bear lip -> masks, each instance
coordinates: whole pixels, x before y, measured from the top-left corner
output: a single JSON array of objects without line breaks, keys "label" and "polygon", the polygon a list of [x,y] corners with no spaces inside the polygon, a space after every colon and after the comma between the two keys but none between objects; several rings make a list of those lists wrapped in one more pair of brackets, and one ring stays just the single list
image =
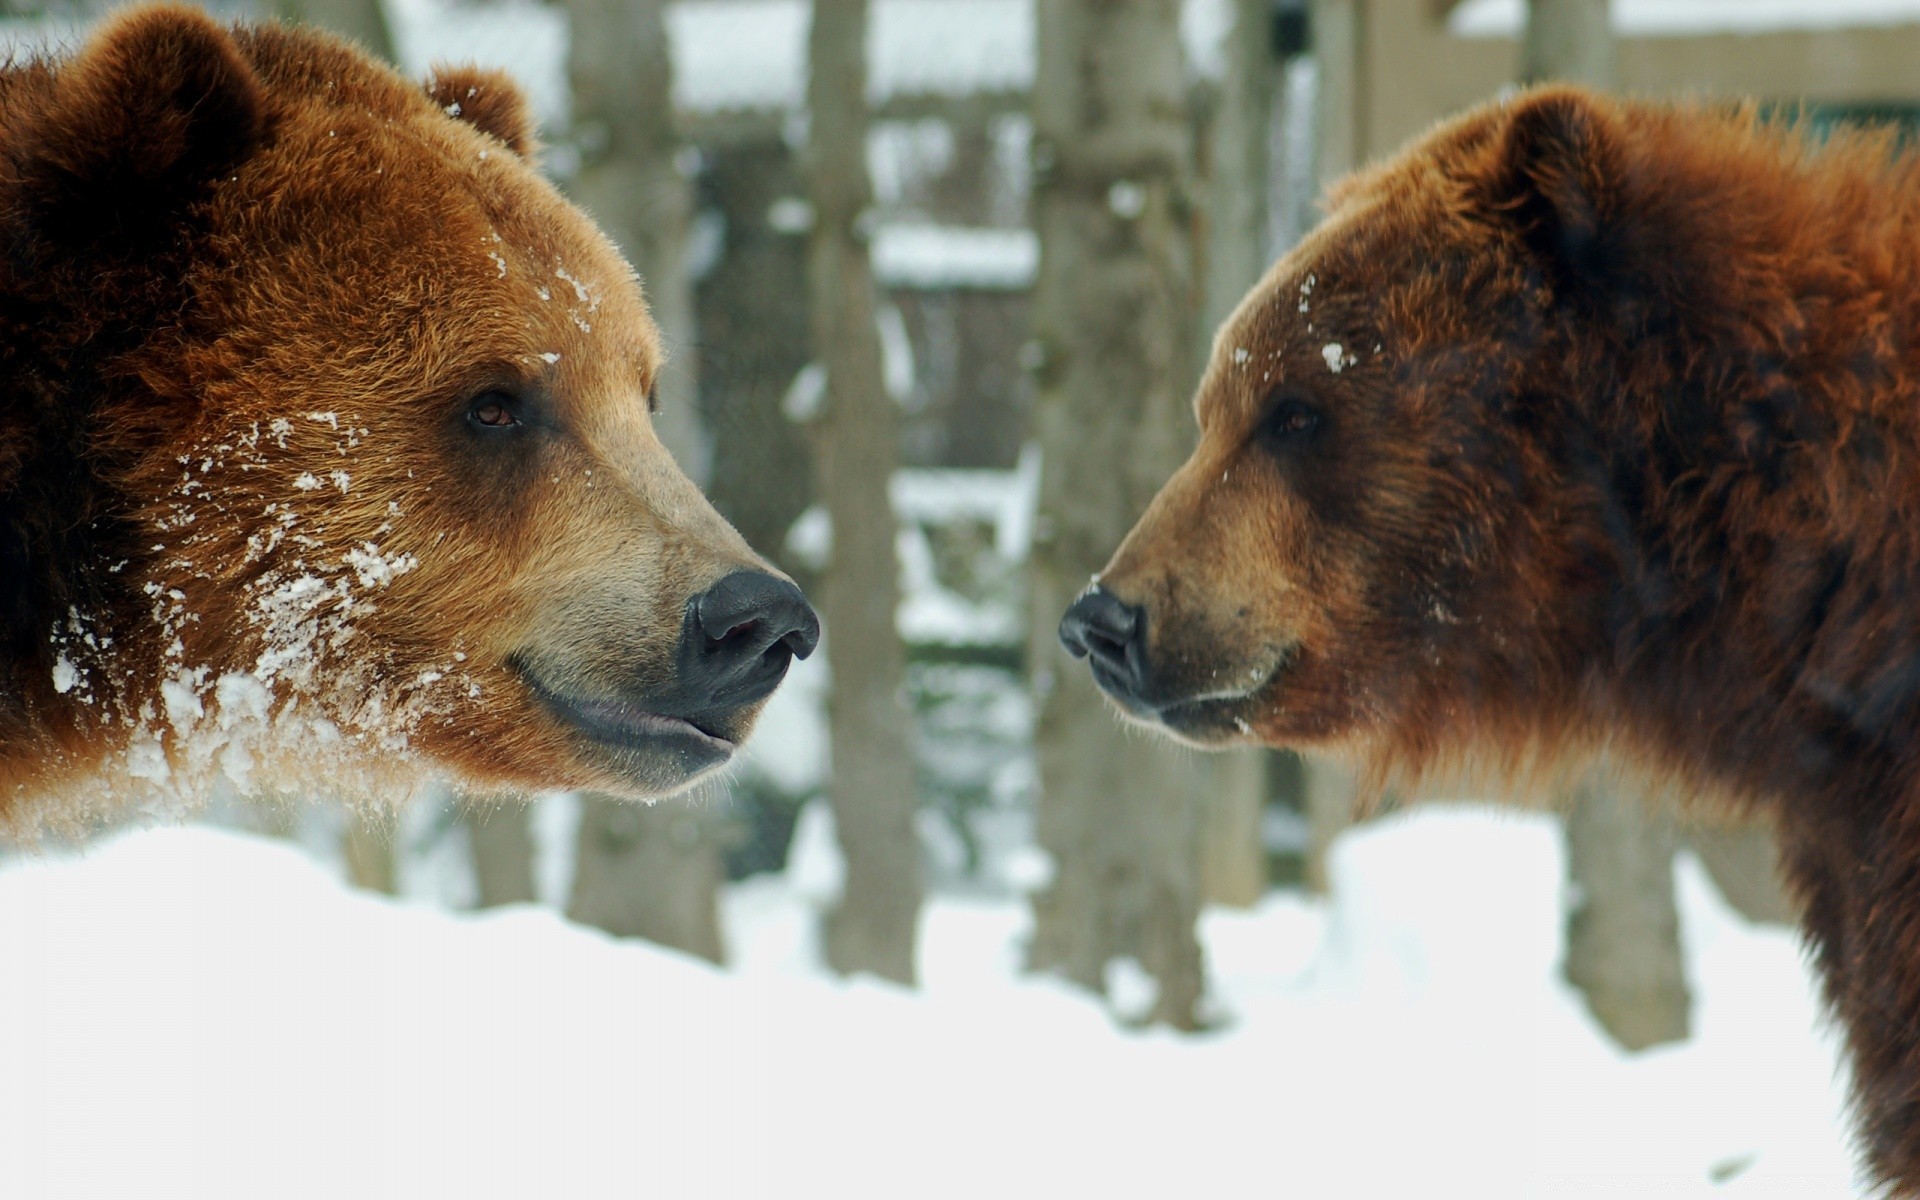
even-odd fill
[{"label": "bear lip", "polygon": [[523,667],[519,673],[543,706],[569,726],[595,740],[623,750],[639,750],[668,747],[711,760],[710,766],[730,758],[738,748],[736,743],[700,727],[690,719],[650,710],[625,699],[572,696],[549,687]]},{"label": "bear lip", "polygon": [[1246,687],[1213,690],[1168,698],[1143,693],[1129,681],[1118,677],[1101,662],[1092,663],[1092,673],[1100,689],[1132,716],[1176,729],[1189,722],[1180,718],[1198,718],[1206,724],[1210,718],[1231,720],[1234,711],[1273,687],[1286,674],[1297,658],[1295,648],[1280,651],[1272,664],[1258,671],[1256,680]]},{"label": "bear lip", "polygon": [[1224,689],[1170,698],[1143,696],[1107,672],[1103,674],[1101,663],[1093,663],[1094,680],[1125,720],[1157,731],[1191,746],[1210,748],[1239,742],[1249,735],[1250,704],[1277,686],[1297,663],[1300,648],[1293,646],[1280,650],[1274,662],[1259,674],[1257,682],[1241,689]]}]

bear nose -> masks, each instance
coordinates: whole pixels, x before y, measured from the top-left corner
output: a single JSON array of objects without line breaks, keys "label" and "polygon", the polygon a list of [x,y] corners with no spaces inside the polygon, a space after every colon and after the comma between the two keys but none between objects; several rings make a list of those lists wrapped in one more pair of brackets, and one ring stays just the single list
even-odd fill
[{"label": "bear nose", "polygon": [[807,658],[819,644],[820,619],[794,583],[769,573],[749,570],[732,573],[689,601],[687,629],[683,637],[680,667],[683,685],[701,692],[713,706],[745,705],[763,698],[777,688],[793,658]]},{"label": "bear nose", "polygon": [[1073,656],[1088,659],[1098,684],[1124,698],[1137,693],[1145,671],[1145,614],[1139,606],[1130,606],[1097,584],[1081,595],[1068,609],[1060,622],[1058,635],[1064,648]]}]

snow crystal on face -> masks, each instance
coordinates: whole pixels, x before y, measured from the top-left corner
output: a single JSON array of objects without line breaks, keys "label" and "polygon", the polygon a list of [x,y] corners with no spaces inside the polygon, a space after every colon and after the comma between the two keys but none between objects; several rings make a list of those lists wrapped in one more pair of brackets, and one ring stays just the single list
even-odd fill
[{"label": "snow crystal on face", "polygon": [[260,680],[249,674],[234,672],[223,675],[215,684],[214,695],[219,710],[218,723],[223,730],[232,730],[251,724],[265,724],[270,711],[272,696]]},{"label": "snow crystal on face", "polygon": [[363,587],[384,587],[396,577],[412,570],[419,564],[412,554],[385,556],[373,543],[366,543],[362,547],[348,550],[343,559],[355,572],[359,582]]},{"label": "snow crystal on face", "polygon": [[[222,777],[244,792],[300,786],[325,776],[342,795],[388,794],[417,778],[413,740],[429,721],[446,719],[480,690],[461,657],[402,664],[373,624],[384,587],[420,566],[415,556],[382,544],[400,537],[401,504],[389,500],[384,525],[369,513],[304,514],[260,489],[271,478],[279,488],[347,493],[355,482],[345,468],[368,431],[348,412],[315,411],[241,424],[185,449],[173,489],[147,527],[175,535],[150,545],[160,560],[134,584],[149,602],[151,659],[119,661],[109,630],[76,609],[49,629],[45,650],[55,690],[75,712],[118,743],[123,766],[99,795],[192,806]],[[206,589],[236,576],[244,593],[243,643],[214,638],[232,657],[210,660],[197,606]],[[206,529],[215,510],[247,518],[254,525],[218,576],[214,560],[201,558],[217,532]]]},{"label": "snow crystal on face", "polygon": [[1232,354],[1232,360],[1237,365],[1242,365],[1249,361],[1251,356],[1249,351],[1244,348],[1235,348]]},{"label": "snow crystal on face", "polygon": [[504,258],[496,251],[489,250],[487,256],[496,266],[499,278],[506,278],[509,272],[508,264]]},{"label": "snow crystal on face", "polygon": [[584,282],[571,274],[562,265],[556,264],[554,274],[560,279],[570,284],[580,302],[589,304],[589,312],[597,310],[598,300],[591,292]]},{"label": "snow crystal on face", "polygon": [[136,741],[128,747],[126,754],[127,774],[131,777],[157,783],[167,782],[171,772],[165,752],[158,739],[147,737]]},{"label": "snow crystal on face", "polygon": [[1310,302],[1309,298],[1315,285],[1316,277],[1310,273],[1301,284],[1299,290],[1300,299],[1298,305],[1298,311],[1303,314],[1310,312]]},{"label": "snow crystal on face", "polygon": [[549,351],[541,354],[542,360],[550,365],[558,362],[562,356],[558,353]]},{"label": "snow crystal on face", "polygon": [[183,737],[189,734],[206,713],[198,692],[199,681],[206,675],[205,668],[194,672],[181,671],[161,682],[161,697],[168,722]]},{"label": "snow crystal on face", "polygon": [[1339,374],[1347,366],[1353,365],[1358,361],[1356,357],[1347,353],[1341,343],[1331,341],[1322,348],[1322,356],[1330,371],[1335,374]]}]

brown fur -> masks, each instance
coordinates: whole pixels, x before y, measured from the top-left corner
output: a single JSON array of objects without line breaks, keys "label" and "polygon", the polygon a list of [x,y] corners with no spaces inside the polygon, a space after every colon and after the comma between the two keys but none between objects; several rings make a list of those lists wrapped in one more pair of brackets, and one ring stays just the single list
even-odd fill
[{"label": "brown fur", "polygon": [[[497,73],[446,70],[424,90],[329,37],[273,26],[225,30],[189,9],[142,9],[112,19],[71,60],[17,64],[0,74],[0,230],[0,809],[0,821],[79,818],[94,804],[198,793],[221,773],[242,785],[383,794],[436,770],[494,787],[589,787],[642,797],[682,787],[689,774],[671,755],[611,755],[542,707],[530,679],[586,696],[626,697],[670,681],[688,599],[731,571],[764,566],[702,499],[657,441],[647,407],[663,353],[632,273],[605,238],[525,161],[534,143],[524,101]],[[506,441],[475,432],[470,404],[501,388],[526,419]],[[716,736],[744,738],[758,703],[722,714]]]},{"label": "brown fur", "polygon": [[1471,112],[1338,190],[1327,222],[1274,269],[1222,329],[1197,401],[1202,440],[1103,572],[1102,586],[1144,620],[1144,670],[1126,697],[1131,712],[1203,745],[1244,741],[1348,751],[1384,777],[1412,779],[1476,758],[1506,768],[1606,745],[1648,769],[1775,816],[1828,998],[1849,1032],[1861,1135],[1872,1166],[1904,1196],[1920,1193],[1920,327],[1920,161],[1883,135],[1841,135],[1825,145],[1742,112],[1620,103],[1570,90],[1544,90]]}]

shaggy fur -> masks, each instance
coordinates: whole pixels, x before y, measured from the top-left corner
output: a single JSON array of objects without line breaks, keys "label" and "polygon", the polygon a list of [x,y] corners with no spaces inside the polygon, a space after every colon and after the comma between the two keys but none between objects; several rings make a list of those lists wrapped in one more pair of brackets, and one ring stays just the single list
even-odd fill
[{"label": "shaggy fur", "polygon": [[[631,271],[601,234],[537,175],[526,104],[501,75],[448,70],[424,90],[331,38],[274,26],[224,29],[192,10],[146,8],[110,20],[73,59],[14,64],[0,77],[0,743],[0,824],[77,818],[94,805],[199,794],[219,776],[241,787],[388,793],[436,770],[491,787],[592,789],[656,796],[688,781],[684,757],[603,746],[557,715],[559,702],[630,731],[650,721],[628,698],[670,685],[689,599],[731,572],[764,567],[676,469],[652,431],[647,404],[663,354]],[[745,736],[759,705],[718,713],[699,736],[724,747]],[[486,423],[490,396],[514,418],[504,429]]]},{"label": "shaggy fur", "polygon": [[1380,781],[1481,761],[1506,770],[1604,745],[1650,771],[1775,818],[1829,1001],[1849,1031],[1861,1135],[1871,1165],[1903,1195],[1920,1195],[1920,347],[1920,163],[1884,135],[1842,135],[1824,144],[1744,112],[1622,103],[1571,90],[1540,90],[1469,113],[1336,191],[1327,222],[1272,270],[1222,330],[1197,400],[1202,440],[1101,575],[1101,589],[1143,622],[1137,674],[1116,684],[1115,657],[1097,668],[1131,713],[1203,745],[1248,741],[1350,752]]}]

